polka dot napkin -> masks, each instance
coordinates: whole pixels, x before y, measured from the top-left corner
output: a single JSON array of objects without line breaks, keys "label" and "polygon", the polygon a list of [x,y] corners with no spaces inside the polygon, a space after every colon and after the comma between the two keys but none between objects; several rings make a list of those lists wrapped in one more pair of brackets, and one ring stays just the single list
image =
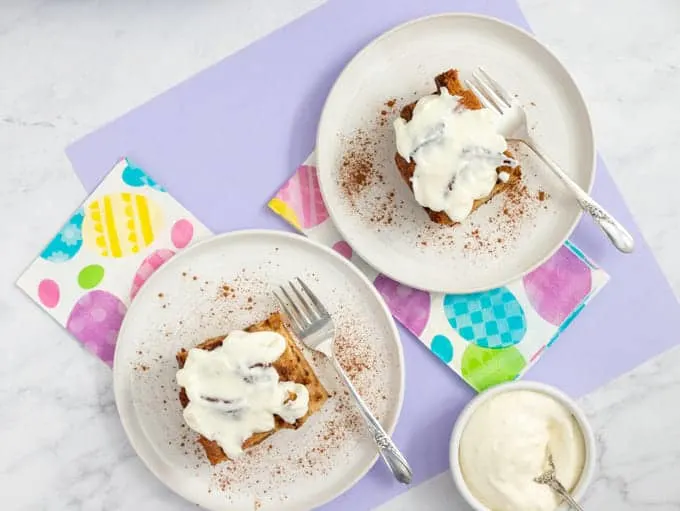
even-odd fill
[{"label": "polka dot napkin", "polygon": [[525,277],[502,288],[466,295],[447,295],[411,289],[380,274],[353,253],[352,248],[343,240],[330,219],[321,197],[313,153],[269,203],[271,209],[308,237],[332,247],[355,264],[372,280],[396,319],[430,349],[432,353],[478,391],[499,383],[519,378],[559,336],[608,280],[607,274],[596,266],[573,244],[566,242],[551,259]]},{"label": "polka dot napkin", "polygon": [[125,159],[119,161],[94,192],[71,217],[17,281],[17,285],[90,350],[108,364],[112,364],[115,342],[124,316],[130,303],[146,279],[177,252],[196,240],[211,235],[210,231],[188,212],[145,172]]}]

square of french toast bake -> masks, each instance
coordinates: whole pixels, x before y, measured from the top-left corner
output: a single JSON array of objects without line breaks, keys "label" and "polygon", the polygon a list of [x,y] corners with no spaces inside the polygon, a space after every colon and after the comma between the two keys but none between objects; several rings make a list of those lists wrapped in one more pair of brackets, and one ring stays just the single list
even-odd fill
[{"label": "square of french toast bake", "polygon": [[[319,411],[328,398],[328,394],[294,340],[290,332],[283,322],[280,313],[276,312],[272,314],[266,319],[245,329],[247,333],[262,332],[274,332],[285,338],[285,348],[283,352],[270,366],[276,370],[279,382],[288,382],[305,386],[308,396],[306,413],[290,422],[275,414],[272,428],[266,431],[255,432],[243,441],[241,449],[246,450],[262,442],[273,434],[282,429],[299,429],[311,415]],[[200,435],[198,441],[202,446],[210,463],[214,465],[229,460],[228,456],[218,442]],[[223,345],[228,336],[222,336],[209,339],[195,347],[200,350],[212,351]],[[192,352],[182,348],[176,355],[177,360],[180,370],[184,369]],[[178,394],[182,406],[185,410],[190,402],[189,395],[183,386]],[[238,409],[228,410],[225,404],[225,413],[234,412],[238,413]],[[292,399],[297,399],[293,391],[285,403]],[[217,401],[213,398],[200,396],[209,401]]]},{"label": "square of french toast bake", "polygon": [[[458,70],[451,69],[439,75],[434,78],[437,90],[434,94],[439,94],[440,89],[445,88],[451,95],[459,97],[459,105],[466,109],[473,110],[478,110],[484,107],[475,94],[470,90],[465,88],[460,81]],[[507,179],[503,180],[499,179],[488,196],[473,201],[472,212],[497,195],[520,182],[521,174],[521,169],[519,165],[513,166],[502,165],[495,169],[499,176],[503,173],[507,174]],[[412,179],[416,169],[416,163],[411,159],[407,160],[396,152],[395,157],[396,165],[403,179],[413,192]],[[456,225],[460,223],[452,220],[445,211],[434,211],[425,207],[427,213],[432,221],[444,225]],[[400,113],[400,117],[407,122],[411,121],[417,101],[403,107]],[[507,151],[503,152],[509,159],[513,158],[513,154]]]}]

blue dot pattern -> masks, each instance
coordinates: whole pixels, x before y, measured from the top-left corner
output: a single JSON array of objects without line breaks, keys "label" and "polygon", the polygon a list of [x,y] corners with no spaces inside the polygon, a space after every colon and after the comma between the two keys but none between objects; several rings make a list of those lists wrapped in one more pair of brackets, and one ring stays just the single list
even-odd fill
[{"label": "blue dot pattern", "polygon": [[82,226],[84,218],[83,208],[79,208],[71,217],[40,254],[41,258],[55,263],[59,263],[67,261],[71,259],[78,253],[82,246]]},{"label": "blue dot pattern", "polygon": [[128,185],[134,187],[142,187],[147,186],[158,191],[165,192],[165,189],[160,185],[141,169],[132,165],[127,161],[127,166],[122,173],[122,180]]},{"label": "blue dot pattern", "polygon": [[430,345],[432,352],[440,358],[444,362],[448,364],[452,361],[453,357],[453,346],[450,340],[445,336],[440,334],[435,336],[432,340]]},{"label": "blue dot pattern", "polygon": [[521,341],[526,333],[526,321],[524,311],[515,297],[507,288],[503,287],[485,292],[462,295],[445,295],[444,300],[444,312],[451,326],[466,340],[484,348],[497,349],[515,345]]}]

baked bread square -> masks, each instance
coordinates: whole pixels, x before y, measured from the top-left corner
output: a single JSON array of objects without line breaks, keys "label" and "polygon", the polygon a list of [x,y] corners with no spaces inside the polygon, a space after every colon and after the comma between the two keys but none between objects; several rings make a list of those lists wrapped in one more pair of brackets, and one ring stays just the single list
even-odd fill
[{"label": "baked bread square", "polygon": [[[272,365],[276,370],[279,376],[279,381],[295,382],[306,386],[309,394],[309,401],[307,413],[293,423],[288,423],[279,417],[275,415],[275,426],[273,430],[252,434],[242,445],[242,449],[246,450],[260,443],[281,429],[299,429],[311,415],[320,410],[328,398],[328,394],[294,340],[292,335],[283,322],[280,313],[276,312],[272,314],[266,319],[245,329],[246,332],[272,331],[281,335],[286,340],[286,347],[283,353]],[[200,435],[198,441],[204,449],[210,464],[216,465],[229,459],[223,450],[217,442],[206,438]],[[196,348],[211,351],[222,345],[226,335],[209,339],[198,345]],[[175,355],[179,368],[183,368],[189,355],[189,351],[183,348]],[[184,409],[189,403],[189,399],[185,389],[181,388],[179,394],[179,400]]]},{"label": "baked bread square", "polygon": [[[439,94],[440,88],[446,88],[450,94],[460,98],[459,104],[470,110],[477,110],[484,107],[475,94],[470,90],[465,88],[460,81],[458,70],[451,69],[439,75],[434,78],[437,89],[435,93]],[[474,201],[471,213],[500,193],[519,183],[521,176],[521,169],[519,165],[514,167],[508,166],[501,166],[496,169],[497,173],[505,172],[509,175],[506,181],[499,180],[488,196]],[[411,179],[415,173],[416,163],[411,159],[407,161],[397,152],[395,158],[396,165],[403,179],[413,192]],[[428,208],[424,208],[432,221],[444,225],[456,225],[460,222],[453,221],[444,211],[434,211]],[[408,122],[412,119],[414,109],[417,101],[404,106],[400,113],[400,117]],[[504,151],[506,156],[513,158],[512,152]]]}]

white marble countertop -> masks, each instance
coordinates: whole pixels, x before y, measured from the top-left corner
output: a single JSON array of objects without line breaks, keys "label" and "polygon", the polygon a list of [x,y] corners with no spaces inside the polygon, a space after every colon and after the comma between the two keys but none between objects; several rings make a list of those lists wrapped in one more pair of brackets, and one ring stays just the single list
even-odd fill
[{"label": "white marble countertop", "polygon": [[[3,247],[0,271],[0,335],[5,347],[0,362],[0,492],[3,510],[173,510],[194,509],[158,483],[135,456],[119,424],[113,400],[110,370],[73,340],[14,287],[15,279],[85,195],[62,150],[67,144],[316,5],[323,0],[232,0],[228,2],[184,2],[157,0],[143,2],[53,1],[0,2],[0,153],[5,163],[0,171],[0,237]],[[583,89],[592,114],[599,148],[677,295],[680,290],[680,270],[675,255],[680,246],[680,210],[674,205],[680,184],[676,148],[680,135],[680,95],[680,3],[675,0],[572,0],[568,2],[520,0],[535,33],[563,59]],[[598,474],[584,507],[623,511],[680,510],[680,349],[674,349],[581,400],[597,432],[600,453]],[[446,473],[385,504],[383,510],[464,509]]]}]

